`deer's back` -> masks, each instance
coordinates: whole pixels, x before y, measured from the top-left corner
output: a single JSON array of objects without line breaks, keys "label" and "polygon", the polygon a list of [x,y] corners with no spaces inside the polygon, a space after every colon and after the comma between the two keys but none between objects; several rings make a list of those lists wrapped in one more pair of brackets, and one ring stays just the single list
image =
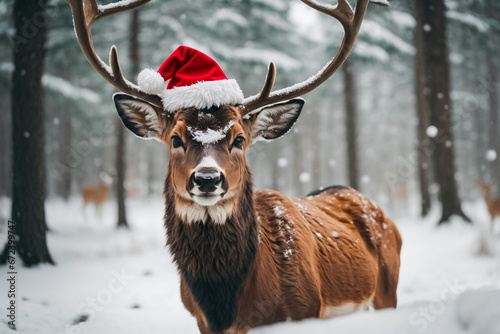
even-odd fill
[{"label": "deer's back", "polygon": [[260,224],[260,253],[265,253],[269,261],[278,264],[275,276],[278,281],[277,285],[285,299],[285,304],[294,305],[295,311],[286,315],[294,319],[310,317],[328,317],[349,313],[372,304],[376,307],[395,307],[396,299],[395,293],[399,270],[399,254],[401,247],[401,239],[395,225],[377,205],[353,189],[344,187],[335,187],[308,197],[297,198],[292,200],[277,192],[264,190],[256,193],[255,202]]},{"label": "deer's back", "polygon": [[83,198],[85,202],[89,202],[96,203],[96,204],[104,202],[107,196],[107,194],[108,188],[104,185],[96,186],[85,186],[81,188],[81,193]]}]

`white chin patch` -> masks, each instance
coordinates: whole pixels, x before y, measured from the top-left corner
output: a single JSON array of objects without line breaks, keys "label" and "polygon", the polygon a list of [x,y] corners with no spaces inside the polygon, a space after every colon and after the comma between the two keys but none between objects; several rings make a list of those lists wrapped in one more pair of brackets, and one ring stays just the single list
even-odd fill
[{"label": "white chin patch", "polygon": [[192,195],[193,201],[202,206],[212,206],[216,204],[220,201],[221,197],[220,195],[215,195],[208,197],[204,196]]},{"label": "white chin patch", "polygon": [[[194,203],[189,204],[185,204],[177,205],[175,209],[177,214],[184,222],[188,224],[197,223],[202,223],[206,222],[209,217],[213,223],[223,225],[230,216],[233,210],[233,203],[220,204],[218,205],[213,204],[209,205],[205,203],[202,204],[198,203],[198,196],[193,196]],[[220,196],[215,197],[217,202],[220,200]]]}]

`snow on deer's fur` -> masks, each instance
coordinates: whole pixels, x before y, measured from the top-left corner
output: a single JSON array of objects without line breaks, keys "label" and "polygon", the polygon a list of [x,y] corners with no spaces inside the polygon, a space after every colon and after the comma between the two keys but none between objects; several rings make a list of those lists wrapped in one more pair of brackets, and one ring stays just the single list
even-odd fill
[{"label": "snow on deer's fur", "polygon": [[[67,0],[72,8],[76,31],[82,50],[93,67],[107,80],[126,94],[115,94],[114,100],[119,115],[125,126],[139,137],[157,139],[170,147],[170,158],[164,186],[167,242],[181,277],[181,294],[184,305],[196,319],[201,333],[246,333],[252,328],[289,319],[327,318],[373,308],[396,307],[401,244],[401,238],[395,225],[376,204],[352,188],[335,186],[292,200],[277,192],[268,190],[253,192],[252,176],[245,158],[246,149],[256,141],[277,139],[289,131],[300,115],[305,101],[298,97],[313,90],[334,73],[347,57],[353,46],[368,4],[368,0],[358,0],[355,11],[343,0],[335,6],[322,5],[312,0],[301,0],[306,4],[339,20],[345,31],[342,47],[332,61],[315,76],[289,88],[272,92],[275,75],[274,63],[270,64],[264,86],[259,95],[242,100],[236,83],[228,80],[212,59],[196,50],[182,46],[172,54],[151,78],[145,72],[141,80],[148,83],[148,88],[171,89],[170,93],[145,91],[124,79],[119,66],[116,48],[111,49],[110,70],[94,52],[90,31],[92,23],[105,16],[142,5],[148,0],[131,1],[121,6],[98,7],[94,0],[85,0],[85,11],[81,0]],[[177,78],[168,70],[172,56],[177,64],[190,64],[189,59],[200,59],[210,65],[217,76],[210,84],[210,90],[197,95],[196,107],[180,98],[179,110],[172,112],[164,99],[175,94],[175,89],[183,87],[182,92],[189,89],[204,90],[196,81],[171,85]],[[180,68],[184,78],[189,77],[189,68]],[[168,87],[160,80],[170,80]],[[220,98],[215,94],[221,88]],[[225,83],[218,87],[218,80]]]}]

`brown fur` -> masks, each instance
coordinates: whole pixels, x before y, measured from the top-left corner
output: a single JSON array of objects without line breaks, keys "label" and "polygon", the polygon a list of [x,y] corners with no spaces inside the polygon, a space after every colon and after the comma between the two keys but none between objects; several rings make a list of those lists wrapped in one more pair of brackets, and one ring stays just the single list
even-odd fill
[{"label": "brown fur", "polygon": [[90,185],[82,186],[81,190],[81,194],[83,199],[83,207],[85,207],[88,203],[92,203],[96,206],[96,210],[100,208],[106,199],[108,193],[109,185],[102,184],[100,185]]},{"label": "brown fur", "polygon": [[[197,320],[201,333],[245,333],[255,327],[291,319],[296,320],[325,316],[325,309],[351,303],[378,308],[396,307],[401,244],[401,238],[395,225],[376,204],[351,188],[335,187],[313,196],[291,200],[278,192],[265,190],[254,193],[251,175],[243,154],[230,153],[220,142],[216,147],[218,160],[230,179],[228,196],[216,205],[234,204],[232,214],[224,225],[213,224],[210,220],[193,224],[184,223],[176,213],[176,205],[193,205],[181,195],[190,171],[200,161],[189,150],[204,150],[190,142],[188,151],[172,155],[165,183],[167,243],[179,269],[181,277],[181,294],[184,305]],[[175,115],[170,131],[165,131],[161,139],[168,143],[171,134],[175,132],[187,142],[186,128],[190,126],[211,127],[227,124],[228,118],[239,121],[226,140],[230,141],[241,131],[249,139],[252,121],[245,121],[239,117],[235,108],[227,107],[200,125],[196,110],[184,110]],[[224,293],[212,292],[214,285],[223,292],[227,285],[234,285],[227,290],[238,291],[234,295],[235,311],[234,320],[229,319],[230,324],[226,330],[210,331],[210,322],[216,323],[225,315],[218,314],[217,309],[233,302],[232,298],[225,299]],[[200,305],[206,298],[205,311]],[[224,314],[231,313],[230,306]]]}]

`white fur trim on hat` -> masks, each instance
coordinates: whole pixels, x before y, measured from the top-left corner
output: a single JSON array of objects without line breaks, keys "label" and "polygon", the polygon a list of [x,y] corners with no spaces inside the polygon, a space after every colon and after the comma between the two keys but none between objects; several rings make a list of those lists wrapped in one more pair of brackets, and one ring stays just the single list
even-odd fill
[{"label": "white fur trim on hat", "polygon": [[215,106],[219,107],[223,105],[234,105],[243,102],[243,93],[235,79],[228,79],[230,80],[202,81],[189,86],[176,87],[163,91],[160,95],[162,99],[164,110],[173,113],[183,108],[193,107],[199,109],[209,108]]},{"label": "white fur trim on hat", "polygon": [[154,94],[158,95],[162,93],[163,90],[165,90],[167,82],[163,78],[158,72],[152,69],[144,69],[139,73],[138,78],[138,84],[141,90],[149,94]]}]

